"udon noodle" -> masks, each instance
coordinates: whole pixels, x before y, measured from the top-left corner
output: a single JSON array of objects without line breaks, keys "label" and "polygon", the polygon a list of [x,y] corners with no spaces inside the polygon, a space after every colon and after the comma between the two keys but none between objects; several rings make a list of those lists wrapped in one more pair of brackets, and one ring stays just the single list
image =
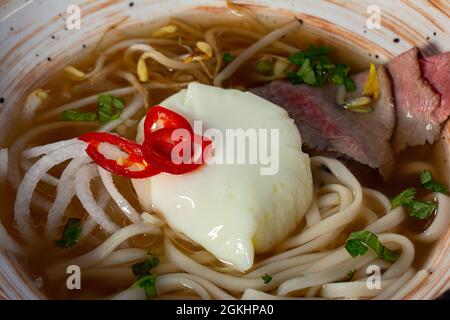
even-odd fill
[{"label": "udon noodle", "polygon": [[[67,297],[71,294],[64,290],[67,265],[78,265],[81,269],[83,282],[105,284],[107,289],[79,294],[78,298],[145,299],[144,289],[131,287],[135,279],[130,266],[147,258],[150,251],[158,256],[161,262],[155,269],[158,299],[176,298],[225,299],[272,299],[345,298],[400,299],[408,296],[411,290],[428,276],[427,268],[417,261],[417,245],[433,243],[446,231],[449,222],[450,198],[443,194],[434,194],[439,206],[434,220],[423,233],[410,237],[401,226],[407,216],[402,206],[391,210],[391,202],[387,195],[364,184],[341,161],[325,156],[311,156],[311,166],[314,182],[314,200],[298,228],[267,254],[256,255],[254,267],[244,273],[238,272],[218,260],[187,237],[172,230],[160,215],[150,212],[143,212],[130,189],[130,185],[97,165],[85,153],[86,143],[75,139],[77,133],[91,131],[117,132],[126,137],[134,137],[139,119],[148,107],[193,81],[224,87],[241,87],[251,79],[261,79],[261,75],[251,74],[243,77],[242,66],[262,56],[275,56],[285,59],[298,48],[293,43],[314,37],[298,33],[300,21],[294,20],[274,29],[267,26],[253,13],[243,8],[236,7],[244,22],[243,26],[218,24],[199,25],[172,18],[168,23],[175,30],[166,36],[141,37],[117,41],[112,45],[99,44],[100,52],[88,73],[73,67],[65,70],[77,81],[49,84],[50,92],[33,91],[18,108],[20,123],[33,124],[30,130],[20,129],[8,138],[0,153],[0,180],[6,194],[15,194],[15,200],[3,199],[14,215],[2,217],[4,227],[0,224],[0,247],[5,250],[28,259],[28,267],[34,278],[44,279],[44,291],[53,297]],[[84,110],[95,102],[101,92],[124,98],[126,107],[118,119],[101,126],[92,123],[58,121],[58,117],[64,110]],[[401,254],[394,263],[379,259],[373,251],[353,259],[343,247],[350,232],[363,229],[376,233],[383,244]],[[77,247],[60,251],[51,243],[59,236],[67,218],[76,216],[82,219],[82,233]],[[413,160],[400,166],[399,176],[412,176],[427,168],[438,177],[440,169],[427,160]],[[212,56],[189,63],[184,62],[194,52],[199,41],[205,41],[211,48]],[[368,289],[367,282],[370,275],[366,271],[369,265],[377,265],[382,272],[380,288]],[[224,65],[223,52],[230,52],[236,59]],[[269,273],[273,279],[267,285],[260,278]],[[6,128],[0,128],[0,135],[6,137]],[[63,136],[60,131],[70,132]]]}]

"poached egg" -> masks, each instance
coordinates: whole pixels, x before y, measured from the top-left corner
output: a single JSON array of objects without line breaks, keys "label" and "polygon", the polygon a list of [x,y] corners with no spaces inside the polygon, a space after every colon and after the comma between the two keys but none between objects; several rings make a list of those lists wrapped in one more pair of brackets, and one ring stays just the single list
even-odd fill
[{"label": "poached egg", "polygon": [[[201,120],[203,130],[213,129],[226,135],[226,131],[236,129],[278,131],[277,141],[271,141],[269,133],[266,139],[259,139],[258,146],[266,147],[272,159],[276,159],[276,171],[269,174],[261,174],[268,165],[259,161],[255,163],[218,163],[204,164],[196,170],[182,175],[174,175],[162,173],[149,178],[132,180],[140,202],[144,210],[154,212],[162,216],[173,230],[183,234],[204,248],[218,259],[236,270],[245,271],[252,267],[255,253],[262,253],[268,251],[292,232],[303,217],[312,200],[313,194],[313,187],[309,156],[301,151],[302,140],[299,131],[284,109],[249,92],[243,92],[232,89],[224,89],[195,83],[191,83],[188,87],[163,101],[161,105],[182,115],[192,123]],[[138,127],[137,142],[143,143],[143,119]],[[218,140],[213,141],[214,150],[219,150],[227,141],[220,144]],[[251,153],[252,144],[248,142],[245,146],[245,155]],[[273,143],[278,143],[278,148],[274,150]]]}]

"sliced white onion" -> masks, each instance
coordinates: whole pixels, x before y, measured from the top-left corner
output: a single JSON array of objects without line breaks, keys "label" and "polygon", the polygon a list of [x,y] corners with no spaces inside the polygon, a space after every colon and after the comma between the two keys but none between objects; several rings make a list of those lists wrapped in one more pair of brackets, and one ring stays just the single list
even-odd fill
[{"label": "sliced white onion", "polygon": [[118,190],[115,185],[111,173],[100,167],[98,167],[99,173],[105,187],[114,201],[125,215],[128,217],[131,222],[136,223],[141,221],[140,217],[138,213]]},{"label": "sliced white onion", "polygon": [[22,152],[22,156],[26,158],[32,158],[47,154],[65,147],[70,146],[77,143],[78,139],[74,138],[72,139],[64,140],[51,143],[30,148]]},{"label": "sliced white onion", "polygon": [[92,232],[98,224],[97,223],[91,216],[88,216],[85,220],[82,226],[82,231],[80,236],[79,241],[80,242],[86,239]]},{"label": "sliced white onion", "polygon": [[8,180],[13,187],[17,189],[20,183],[22,178],[20,168],[20,155],[25,146],[38,136],[44,133],[58,129],[66,127],[81,126],[94,126],[94,123],[74,122],[62,121],[60,122],[55,122],[38,126],[31,129],[15,140],[14,144],[9,148],[8,175]]},{"label": "sliced white onion", "polygon": [[84,154],[84,150],[86,145],[84,142],[80,141],[76,144],[53,152],[43,157],[39,160],[28,170],[19,186],[16,197],[14,208],[14,218],[20,235],[30,243],[35,243],[37,236],[35,231],[32,227],[32,223],[30,217],[30,202],[35,189],[38,183],[46,172],[53,167],[67,160]]},{"label": "sliced white onion", "polygon": [[[41,181],[46,183],[52,186],[56,186],[59,180],[59,179],[55,177],[48,173],[46,173],[42,176]],[[25,171],[26,171],[31,167],[32,163],[27,159],[22,159],[21,164],[22,169]]]},{"label": "sliced white onion", "polygon": [[103,209],[97,204],[90,189],[90,183],[92,179],[98,175],[97,165],[91,164],[90,165],[86,165],[79,170],[75,178],[75,188],[76,194],[84,208],[95,221],[107,232],[111,234],[119,230],[119,226],[112,221],[107,215]]},{"label": "sliced white onion", "polygon": [[[90,235],[97,225],[97,223],[89,214],[82,225],[82,230],[79,241],[82,241],[86,239],[88,235]],[[110,195],[109,194],[106,190],[107,189],[102,189],[98,198],[98,206],[104,210],[105,210],[111,199]]]},{"label": "sliced white onion", "polygon": [[58,228],[61,223],[65,211],[68,205],[75,194],[75,184],[74,179],[76,174],[83,165],[91,161],[91,159],[85,154],[72,160],[67,166],[63,172],[58,182],[56,197],[51,207],[48,212],[46,227],[46,235],[48,239],[56,239]]}]

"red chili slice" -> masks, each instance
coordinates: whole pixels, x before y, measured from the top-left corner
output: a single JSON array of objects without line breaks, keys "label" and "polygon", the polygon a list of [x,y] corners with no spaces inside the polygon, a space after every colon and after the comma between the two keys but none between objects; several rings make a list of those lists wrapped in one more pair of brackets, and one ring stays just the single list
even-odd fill
[{"label": "red chili slice", "polygon": [[[148,112],[144,124],[144,141],[143,145],[138,144],[116,135],[107,133],[95,132],[84,134],[79,139],[89,143],[86,149],[87,154],[98,164],[105,169],[118,175],[136,179],[150,177],[159,173],[164,172],[172,174],[183,174],[194,170],[201,166],[203,162],[209,155],[205,153],[207,147],[213,141],[201,136],[195,135],[189,122],[182,116],[172,111],[161,106],[154,106]],[[116,146],[128,154],[127,158],[113,160],[105,157],[99,150],[100,143],[108,143]],[[190,147],[190,155],[178,154],[179,159],[172,159],[172,149],[181,143],[186,144],[185,147]],[[201,141],[201,155],[202,157],[200,163],[194,163],[194,148]],[[182,129],[186,130],[184,137],[172,140],[172,134],[178,129]],[[128,169],[135,164],[143,167],[143,170],[137,171]],[[158,122],[159,128],[152,131],[152,126]],[[181,146],[180,148],[183,152],[186,149]]]},{"label": "red chili slice", "polygon": [[[144,156],[142,146],[119,136],[107,133],[99,132],[92,132],[83,135],[78,139],[89,143],[89,144],[86,150],[87,154],[99,165],[105,169],[115,174],[131,178],[148,178],[161,172],[158,170],[149,163]],[[101,143],[108,143],[117,146],[129,156],[120,163],[116,160],[106,158],[98,149]],[[135,171],[128,168],[136,164],[142,166],[144,170]]]},{"label": "red chili slice", "polygon": [[[188,131],[188,134],[175,140],[172,139],[172,134],[179,128],[165,128],[152,132],[150,138],[144,142],[143,149],[145,157],[152,158],[154,167],[163,172],[177,175],[186,173],[194,170],[201,166],[204,160],[209,155],[205,154],[205,149],[212,141],[204,137],[196,135]],[[191,151],[190,155],[177,154],[172,155],[172,149],[181,143],[190,145],[185,147],[189,147]],[[201,146],[202,158],[200,163],[194,163],[195,161],[194,156],[195,148],[198,144],[198,142],[201,142]],[[180,146],[180,151],[185,151],[184,147]]]},{"label": "red chili slice", "polygon": [[183,128],[193,132],[191,124],[182,116],[177,113],[170,110],[164,107],[158,105],[151,108],[147,113],[146,118],[144,124],[144,135],[145,139],[150,139],[152,133],[159,129],[152,131],[152,126],[156,123],[162,127],[160,128]]}]

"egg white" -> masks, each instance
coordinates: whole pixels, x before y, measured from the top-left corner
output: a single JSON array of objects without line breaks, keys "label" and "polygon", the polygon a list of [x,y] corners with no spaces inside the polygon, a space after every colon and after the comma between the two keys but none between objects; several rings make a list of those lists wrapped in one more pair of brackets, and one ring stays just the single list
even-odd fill
[{"label": "egg white", "polygon": [[[301,137],[294,123],[283,109],[251,93],[208,86],[196,83],[192,83],[185,89],[164,100],[161,105],[182,115],[190,121],[202,120],[203,129],[214,128],[223,132],[227,129],[279,129],[279,171],[273,175],[261,175],[261,164],[206,164],[192,172],[178,176],[162,173],[147,179],[132,180],[141,204],[145,210],[157,212],[164,217],[172,229],[185,235],[203,247],[217,258],[238,270],[245,271],[252,267],[254,260],[254,254],[268,251],[294,230],[304,215],[312,200],[313,190],[309,156],[301,151]],[[143,140],[143,121],[141,121],[136,139],[140,144]]]}]

